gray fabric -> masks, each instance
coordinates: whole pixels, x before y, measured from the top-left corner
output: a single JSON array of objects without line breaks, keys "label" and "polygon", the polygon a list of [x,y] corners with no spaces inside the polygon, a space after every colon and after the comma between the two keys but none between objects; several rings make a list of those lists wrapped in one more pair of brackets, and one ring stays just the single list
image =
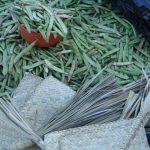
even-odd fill
[{"label": "gray fabric", "polygon": [[52,117],[59,112],[68,104],[75,93],[71,88],[62,83],[53,77],[51,76],[42,81],[38,86],[35,92],[31,97],[29,101],[28,100],[24,108],[20,110],[21,114],[23,114],[25,119],[29,121],[34,129],[36,130],[40,128]]},{"label": "gray fabric", "polygon": [[[137,121],[134,119],[130,120],[123,120],[108,124],[98,125],[85,126],[80,128],[76,128],[63,131],[55,132],[46,135],[44,140],[45,144],[46,150],[74,150],[102,150],[121,150],[121,147],[125,139],[130,133],[130,129],[131,129],[136,125]],[[145,132],[143,127],[141,127],[136,133],[135,137],[133,137],[131,144],[128,150],[149,150],[149,148],[146,137]]]},{"label": "gray fabric", "polygon": [[[30,74],[26,74],[25,76],[18,87],[14,96],[12,99],[12,102],[26,121],[30,124],[33,129],[36,130],[44,125],[48,120],[51,117],[55,114],[62,110],[65,105],[69,103],[71,99],[75,92],[64,84],[52,77],[48,77],[47,79],[43,79],[39,77]],[[17,131],[11,126],[8,125],[12,123],[6,118],[6,117],[3,112],[0,111],[0,150],[21,150],[25,149],[28,150],[30,149],[35,150],[39,149],[37,147],[33,147],[29,148],[29,147],[34,144],[22,134]]]},{"label": "gray fabric", "polygon": [[2,111],[0,111],[0,150],[17,150],[25,148],[28,144],[28,146],[32,145],[31,141],[28,139],[22,134],[17,131],[12,125],[12,124]]},{"label": "gray fabric", "polygon": [[[5,150],[3,149],[10,150],[16,150],[23,149],[29,146],[33,145],[33,143],[22,134],[15,129],[13,124],[10,121],[1,110],[0,113],[0,149]],[[33,76],[35,75],[29,74],[27,73],[22,80],[19,85],[13,97],[12,102],[17,109],[18,111],[22,110],[24,106],[25,106],[27,101],[29,100],[31,96],[35,91],[35,90],[38,85],[43,79],[39,77]]]},{"label": "gray fabric", "polygon": [[149,145],[147,144],[147,140],[145,130],[142,126],[136,134],[135,138],[133,140],[132,144],[130,145],[130,149],[128,150],[139,150],[137,149],[142,150],[149,150]]},{"label": "gray fabric", "polygon": [[12,103],[15,104],[13,105],[17,107],[19,111],[23,109],[24,108],[28,101],[30,101],[30,97],[34,94],[36,88],[43,80],[43,79],[37,76],[33,75],[29,73],[26,73],[24,77],[20,83],[13,96]]}]

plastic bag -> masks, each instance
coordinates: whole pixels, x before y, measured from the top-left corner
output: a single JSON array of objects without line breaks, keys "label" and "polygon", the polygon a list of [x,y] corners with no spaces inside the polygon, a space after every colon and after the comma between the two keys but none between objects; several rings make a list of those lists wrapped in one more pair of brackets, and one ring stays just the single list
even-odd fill
[{"label": "plastic bag", "polygon": [[148,41],[150,44],[150,0],[110,0],[110,1],[113,5],[114,6],[121,10],[124,13],[125,17],[129,19],[129,21],[133,23],[138,30],[138,31],[142,32],[145,37]]}]

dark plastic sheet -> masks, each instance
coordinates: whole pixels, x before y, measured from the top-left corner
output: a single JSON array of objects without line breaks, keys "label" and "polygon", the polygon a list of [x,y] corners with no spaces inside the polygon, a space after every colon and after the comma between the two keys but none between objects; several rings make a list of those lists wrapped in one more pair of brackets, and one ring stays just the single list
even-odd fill
[{"label": "dark plastic sheet", "polygon": [[126,18],[130,20],[130,22],[132,22],[138,30],[139,31],[143,33],[143,34],[150,43],[150,0],[110,0],[110,1],[113,5],[114,6],[121,10],[124,14]]}]

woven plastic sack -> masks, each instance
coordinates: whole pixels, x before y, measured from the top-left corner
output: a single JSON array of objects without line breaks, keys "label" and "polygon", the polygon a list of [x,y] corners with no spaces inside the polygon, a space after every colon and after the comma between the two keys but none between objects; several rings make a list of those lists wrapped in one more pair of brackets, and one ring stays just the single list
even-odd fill
[{"label": "woven plastic sack", "polygon": [[135,119],[131,119],[129,120],[125,120],[117,121],[112,123],[100,125],[93,125],[81,127],[62,131],[58,131],[50,133],[45,136],[45,146],[46,150],[75,150],[149,150],[149,145],[148,145],[146,137],[144,128],[142,126],[137,130],[135,135],[133,136],[131,141],[128,147],[126,148],[125,149],[123,145],[129,140],[128,138],[134,129],[135,126],[136,128],[137,120]]},{"label": "woven plastic sack", "polygon": [[148,121],[150,117],[150,91],[149,91],[145,98],[138,115],[135,119],[126,120],[120,119],[122,120],[118,121],[112,123],[100,125],[93,125],[80,128],[70,129],[70,130],[54,132],[49,134],[45,136],[45,146],[46,150],[51,150],[49,149],[58,150],[56,149],[63,150],[81,150],[79,149],[86,150],[100,150],[98,149],[105,150],[149,150],[149,146],[147,140],[144,128],[145,125]]},{"label": "woven plastic sack", "polygon": [[[22,116],[29,125],[36,131],[40,128],[52,117],[62,110],[64,106],[68,104],[75,92],[67,86],[51,76],[46,79],[43,79],[36,76],[30,74],[26,74],[17,89],[16,92],[13,97],[12,102]],[[33,145],[32,141],[28,138],[22,133],[18,132],[15,127],[11,125],[11,121],[9,127],[9,118],[8,120],[6,116],[1,110],[0,112],[0,121],[1,119],[0,126],[0,150],[18,150],[29,149],[33,150],[34,149],[39,149],[36,147],[30,147]]]}]

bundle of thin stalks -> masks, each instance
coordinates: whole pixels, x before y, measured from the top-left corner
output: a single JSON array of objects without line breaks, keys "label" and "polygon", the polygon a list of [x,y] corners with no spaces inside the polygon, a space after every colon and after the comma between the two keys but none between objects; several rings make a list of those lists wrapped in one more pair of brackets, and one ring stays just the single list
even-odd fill
[{"label": "bundle of thin stalks", "polygon": [[38,136],[23,118],[19,113],[15,107],[13,105],[8,99],[0,99],[0,110],[2,110],[2,111],[6,116],[8,118],[3,121],[6,123],[7,126],[7,123],[13,128],[24,135],[26,137],[30,139],[34,142],[43,150],[44,150],[44,144],[40,136]]},{"label": "bundle of thin stalks", "polygon": [[[148,75],[123,87],[118,85],[114,76],[110,75],[105,78],[92,87],[90,90],[87,90],[91,85],[97,77],[99,75],[97,75],[94,77],[88,82],[84,84],[74,97],[70,105],[66,107],[66,109],[49,120],[49,122],[39,131],[39,135],[43,136],[44,135],[50,132],[58,130],[62,130],[70,128],[78,127],[90,124],[97,123],[105,123],[114,121],[120,118],[127,118],[136,117],[138,114],[146,96],[149,93],[144,89],[147,89],[148,82],[150,75]],[[131,98],[131,94],[132,92],[132,96]]]}]

